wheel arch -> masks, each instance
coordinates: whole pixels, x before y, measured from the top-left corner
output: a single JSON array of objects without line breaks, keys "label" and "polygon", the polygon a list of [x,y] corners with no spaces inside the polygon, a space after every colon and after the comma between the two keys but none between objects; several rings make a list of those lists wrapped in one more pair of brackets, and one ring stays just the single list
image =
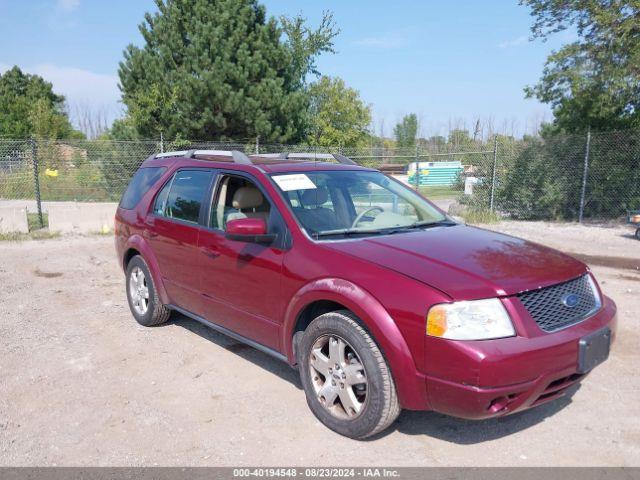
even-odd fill
[{"label": "wheel arch", "polygon": [[137,255],[141,255],[139,251],[134,247],[129,247],[125,252],[123,256],[122,266],[125,271],[126,271],[129,263],[132,258]]},{"label": "wheel arch", "polygon": [[129,238],[123,250],[124,252],[122,259],[122,266],[125,272],[129,261],[136,255],[140,255],[146,262],[151,274],[155,288],[162,303],[167,304],[171,303],[163,283],[156,257],[149,245],[144,238],[138,235],[134,235]]},{"label": "wheel arch", "polygon": [[295,294],[286,311],[283,332],[282,343],[286,357],[292,365],[297,364],[294,349],[294,337],[296,333],[304,330],[314,318],[329,311],[348,310],[358,317],[379,347],[388,363],[393,375],[401,405],[405,408],[424,409],[426,404],[426,389],[424,381],[420,382],[421,376],[417,370],[408,346],[397,325],[380,302],[368,292],[350,281],[337,278],[325,278],[316,280],[306,285]]},{"label": "wheel arch", "polygon": [[318,316],[329,312],[341,310],[349,310],[346,306],[338,302],[332,300],[320,299],[312,302],[307,305],[298,313],[296,321],[292,331],[294,335],[299,331],[304,331],[309,324]]}]

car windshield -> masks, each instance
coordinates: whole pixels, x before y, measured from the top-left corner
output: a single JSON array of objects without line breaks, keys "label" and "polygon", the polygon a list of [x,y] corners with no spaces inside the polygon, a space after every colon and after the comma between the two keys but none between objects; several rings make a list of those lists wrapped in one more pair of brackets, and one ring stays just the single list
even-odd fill
[{"label": "car windshield", "polygon": [[315,238],[342,236],[387,234],[429,227],[435,225],[455,225],[452,221],[406,186],[391,179],[379,172],[351,170],[279,174],[273,174],[272,178],[279,188],[290,205],[299,222],[309,235]]}]

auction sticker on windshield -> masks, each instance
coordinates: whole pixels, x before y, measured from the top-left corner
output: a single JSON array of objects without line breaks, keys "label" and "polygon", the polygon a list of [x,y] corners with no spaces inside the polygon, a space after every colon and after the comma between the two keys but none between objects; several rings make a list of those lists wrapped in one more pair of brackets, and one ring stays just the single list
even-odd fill
[{"label": "auction sticker on windshield", "polygon": [[284,191],[316,189],[316,186],[307,175],[303,174],[290,174],[286,175],[280,175],[272,177],[279,187]]}]

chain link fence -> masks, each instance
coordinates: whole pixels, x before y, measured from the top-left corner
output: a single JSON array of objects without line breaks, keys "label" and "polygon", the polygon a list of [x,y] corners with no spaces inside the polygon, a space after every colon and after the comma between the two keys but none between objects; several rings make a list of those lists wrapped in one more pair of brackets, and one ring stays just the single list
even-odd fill
[{"label": "chain link fence", "polygon": [[640,209],[640,131],[625,131],[576,135],[558,135],[517,139],[499,135],[486,141],[475,141],[467,136],[420,140],[415,147],[407,149],[375,144],[365,148],[313,147],[306,145],[260,144],[257,140],[237,142],[182,141],[173,143],[160,141],[58,140],[24,140],[0,139],[0,206],[6,200],[29,200],[33,211],[42,212],[42,201],[117,202],[133,174],[144,160],[154,153],[171,150],[198,149],[241,150],[248,154],[282,152],[309,152],[340,153],[365,166],[377,168],[398,177],[433,200],[448,200],[452,213],[463,215],[467,212],[491,212],[499,217],[526,220],[580,220],[584,218],[611,219],[623,216],[628,209]]},{"label": "chain link fence", "polygon": [[624,216],[628,210],[640,209],[640,132],[636,131],[589,133],[578,135],[556,135],[515,140],[507,137],[497,137],[495,163],[488,158],[474,165],[473,170],[465,179],[466,183],[475,182],[472,195],[462,195],[459,202],[467,208],[479,210],[487,208],[496,212],[501,217],[523,220],[560,220],[571,221],[615,219]]}]

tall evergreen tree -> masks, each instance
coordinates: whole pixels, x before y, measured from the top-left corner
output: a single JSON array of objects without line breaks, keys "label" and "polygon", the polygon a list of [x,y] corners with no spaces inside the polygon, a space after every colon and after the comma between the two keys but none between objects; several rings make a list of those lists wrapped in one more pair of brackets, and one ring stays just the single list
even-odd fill
[{"label": "tall evergreen tree", "polygon": [[[275,19],[267,17],[265,8],[255,0],[155,0],[158,10],[156,14],[146,14],[144,23],[139,27],[144,39],[143,47],[127,46],[119,71],[122,99],[140,136],[155,137],[162,131],[167,138],[179,136],[192,139],[215,138],[251,138],[258,136],[265,141],[298,141],[305,133],[307,98],[303,79],[315,65],[313,58],[320,53],[331,49],[331,40],[336,33],[331,19],[315,32],[304,28],[304,22],[294,19],[285,24],[286,33]],[[297,34],[295,41],[287,41],[287,34]]]}]

